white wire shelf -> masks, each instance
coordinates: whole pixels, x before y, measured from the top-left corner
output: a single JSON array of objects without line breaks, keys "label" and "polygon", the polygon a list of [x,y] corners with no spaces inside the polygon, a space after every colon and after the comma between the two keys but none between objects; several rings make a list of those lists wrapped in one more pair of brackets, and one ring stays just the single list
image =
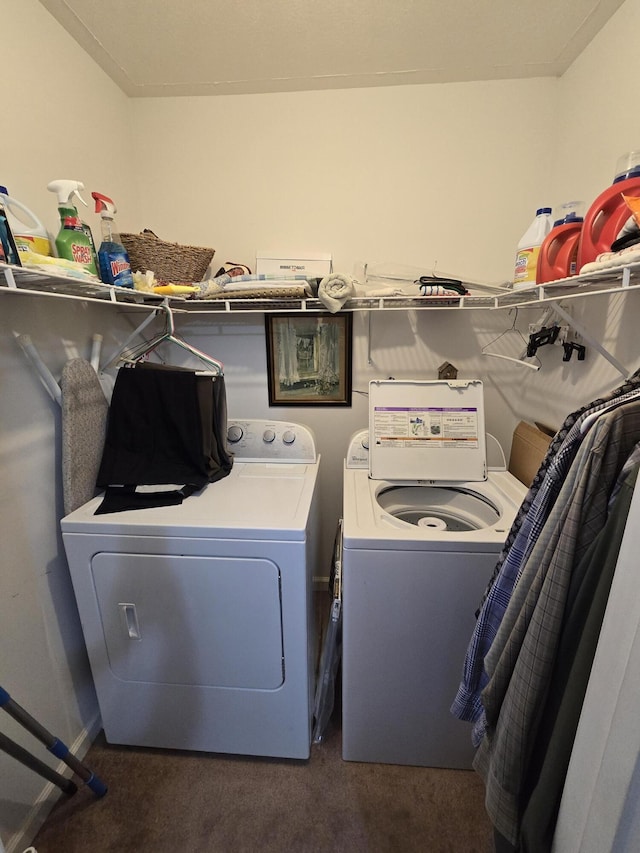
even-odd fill
[{"label": "white wire shelf", "polygon": [[497,307],[502,308],[516,306],[535,306],[550,302],[555,302],[595,295],[606,295],[640,288],[640,262],[626,266],[614,267],[558,280],[524,289],[508,290],[497,298]]},{"label": "white wire shelf", "polygon": [[[640,289],[640,262],[628,266],[609,269],[564,279],[525,289],[504,290],[488,293],[448,297],[377,296],[357,297],[347,302],[340,310],[348,312],[427,310],[491,310],[515,307],[538,306],[546,303]],[[46,273],[0,263],[0,291],[28,295],[46,295],[93,302],[145,307],[152,310],[167,300],[166,296]],[[169,297],[168,303],[176,313],[210,314],[223,315],[227,314],[325,312],[326,308],[318,298],[239,298],[193,299],[181,297]]]},{"label": "white wire shelf", "polygon": [[79,299],[85,301],[110,302],[122,304],[158,306],[164,298],[156,294],[149,294],[125,288],[106,285],[99,282],[88,281],[59,274],[50,274],[11,265],[0,263],[0,293],[9,293],[36,296],[52,296],[69,299]]}]

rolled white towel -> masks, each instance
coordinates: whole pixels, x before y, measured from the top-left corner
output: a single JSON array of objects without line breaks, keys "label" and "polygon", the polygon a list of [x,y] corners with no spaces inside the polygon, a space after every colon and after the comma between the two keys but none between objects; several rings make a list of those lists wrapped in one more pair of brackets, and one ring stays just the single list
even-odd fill
[{"label": "rolled white towel", "polygon": [[331,274],[321,280],[318,290],[318,298],[331,313],[337,313],[343,306],[353,295],[354,288],[352,279],[342,274]]}]

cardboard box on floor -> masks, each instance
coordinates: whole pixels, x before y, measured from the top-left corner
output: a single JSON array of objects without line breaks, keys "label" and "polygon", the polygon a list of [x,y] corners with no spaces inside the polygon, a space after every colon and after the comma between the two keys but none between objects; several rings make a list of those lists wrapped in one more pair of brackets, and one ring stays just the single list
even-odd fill
[{"label": "cardboard box on floor", "polygon": [[545,456],[554,434],[553,430],[542,424],[534,425],[521,420],[514,431],[508,469],[512,474],[526,486],[530,486]]}]

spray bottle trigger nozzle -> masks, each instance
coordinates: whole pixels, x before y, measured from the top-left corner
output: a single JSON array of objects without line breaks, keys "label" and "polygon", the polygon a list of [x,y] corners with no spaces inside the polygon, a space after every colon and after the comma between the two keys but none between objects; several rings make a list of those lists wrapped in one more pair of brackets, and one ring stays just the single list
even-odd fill
[{"label": "spray bottle trigger nozzle", "polygon": [[104,216],[106,215],[110,218],[113,218],[117,210],[112,199],[100,193],[94,191],[91,194],[95,202],[95,213],[99,213]]},{"label": "spray bottle trigger nozzle", "polygon": [[70,180],[54,180],[47,185],[47,189],[52,192],[56,193],[59,206],[71,203],[75,195],[86,207],[88,205],[79,193],[79,189],[84,189],[84,185],[82,182]]}]

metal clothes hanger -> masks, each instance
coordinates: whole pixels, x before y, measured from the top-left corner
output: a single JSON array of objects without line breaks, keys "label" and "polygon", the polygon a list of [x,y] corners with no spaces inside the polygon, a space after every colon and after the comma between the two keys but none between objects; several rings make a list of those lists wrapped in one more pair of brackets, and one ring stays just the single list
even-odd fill
[{"label": "metal clothes hanger", "polygon": [[128,363],[134,363],[142,359],[151,353],[161,344],[165,342],[170,342],[175,344],[201,360],[204,364],[213,369],[214,375],[224,376],[224,364],[218,360],[190,344],[177,334],[172,311],[169,305],[163,304],[162,309],[165,313],[165,327],[163,331],[150,340],[120,354],[119,360]]},{"label": "metal clothes hanger", "polygon": [[605,405],[597,408],[597,410],[586,416],[582,422],[580,428],[580,432],[584,435],[589,430],[593,423],[603,415],[623,406],[628,403],[635,402],[640,398],[640,388],[614,398]]},{"label": "metal clothes hanger", "polygon": [[[497,336],[484,346],[481,351],[482,355],[493,357],[516,363],[533,370],[538,371],[542,365],[536,355],[536,364],[522,360],[527,356],[527,342],[523,335],[516,327],[518,308],[514,310],[514,317],[512,325]],[[518,358],[494,352],[488,352],[487,349],[510,332],[515,332],[520,338],[524,347],[522,354]]]}]

